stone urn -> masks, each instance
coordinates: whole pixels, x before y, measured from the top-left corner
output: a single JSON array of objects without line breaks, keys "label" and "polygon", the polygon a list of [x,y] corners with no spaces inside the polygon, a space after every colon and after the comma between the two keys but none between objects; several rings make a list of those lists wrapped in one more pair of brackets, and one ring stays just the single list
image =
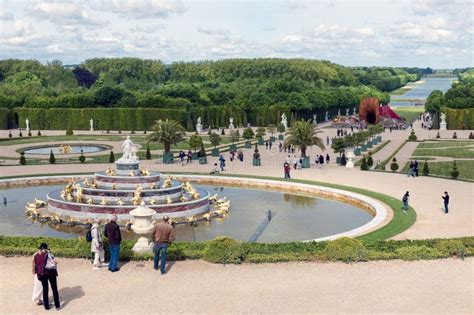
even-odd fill
[{"label": "stone urn", "polygon": [[152,223],[152,216],[157,213],[155,210],[151,209],[146,206],[144,201],[142,201],[139,207],[129,212],[129,214],[134,217],[134,222],[131,228],[136,234],[140,235],[139,239],[135,244],[132,249],[136,253],[143,253],[152,251],[153,243],[149,241],[149,234],[153,231],[154,227]]},{"label": "stone urn", "polygon": [[353,161],[355,156],[354,152],[354,148],[347,148],[346,151],[346,158],[347,160],[346,164],[346,168],[349,169],[354,168],[354,161]]}]

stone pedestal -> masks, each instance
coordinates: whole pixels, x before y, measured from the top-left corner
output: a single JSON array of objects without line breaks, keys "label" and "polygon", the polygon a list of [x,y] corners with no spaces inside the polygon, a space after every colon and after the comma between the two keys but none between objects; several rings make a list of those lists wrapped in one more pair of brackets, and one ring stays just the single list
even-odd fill
[{"label": "stone pedestal", "polygon": [[346,164],[346,168],[349,169],[354,168],[354,161],[353,161],[355,156],[354,153],[354,149],[352,148],[347,148],[346,151],[346,157],[347,161]]},{"label": "stone pedestal", "polygon": [[441,121],[439,130],[443,131],[447,130],[447,124],[446,122],[442,122]]},{"label": "stone pedestal", "polygon": [[202,124],[197,124],[196,127],[197,134],[198,132],[199,134],[202,133],[203,129],[203,128]]}]

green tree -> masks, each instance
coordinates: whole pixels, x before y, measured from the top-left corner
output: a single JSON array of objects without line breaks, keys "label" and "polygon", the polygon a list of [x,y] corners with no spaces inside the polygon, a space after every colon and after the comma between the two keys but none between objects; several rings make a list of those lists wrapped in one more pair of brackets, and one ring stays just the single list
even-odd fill
[{"label": "green tree", "polygon": [[78,159],[79,159],[80,163],[84,163],[86,160],[86,158],[83,153],[83,152],[82,148],[81,151],[80,155]]},{"label": "green tree", "polygon": [[115,162],[115,158],[114,153],[111,149],[109,157],[109,161],[110,163],[114,163]]},{"label": "green tree", "polygon": [[209,137],[209,139],[211,143],[215,148],[220,144],[221,140],[221,136],[218,134],[213,132]]},{"label": "green tree", "polygon": [[249,140],[255,137],[253,136],[255,135],[253,130],[251,130],[253,129],[249,127],[245,129],[244,130],[242,136],[244,139]]},{"label": "green tree", "polygon": [[232,143],[234,143],[238,141],[239,141],[240,137],[240,133],[239,130],[234,130],[230,132],[231,139]]},{"label": "green tree", "polygon": [[332,143],[331,148],[333,149],[334,153],[338,153],[340,157],[345,150],[346,146],[346,142],[344,138],[336,138]]},{"label": "green tree", "polygon": [[301,120],[296,122],[295,122],[294,126],[290,128],[287,132],[287,137],[283,146],[287,147],[290,145],[297,147],[301,150],[302,157],[306,157],[306,151],[308,147],[315,145],[325,151],[325,147],[322,139],[318,137],[318,134],[321,133],[317,127],[312,124],[310,120]]},{"label": "green tree", "polygon": [[22,150],[22,152],[20,152],[20,161],[19,161],[21,165],[26,165],[27,163],[25,156],[25,154]]},{"label": "green tree", "polygon": [[370,169],[372,167],[374,163],[372,155],[372,153],[370,150],[368,153],[367,164]]},{"label": "green tree", "polygon": [[151,160],[152,158],[151,152],[149,146],[147,146],[145,158],[148,160]]},{"label": "green tree", "polygon": [[147,136],[147,143],[156,142],[163,144],[165,153],[170,153],[171,149],[171,145],[175,145],[179,142],[182,141],[185,134],[185,131],[182,125],[181,125],[176,121],[167,119],[165,120],[156,121],[152,128],[152,133]]},{"label": "green tree", "polygon": [[53,151],[52,150],[50,151],[49,162],[51,164],[55,164],[56,161],[55,158]]},{"label": "green tree", "polygon": [[267,127],[267,131],[270,132],[271,135],[273,136],[275,132],[276,128],[277,127],[273,124],[269,124]]},{"label": "green tree", "polygon": [[193,148],[193,149],[195,152],[197,148],[202,146],[203,144],[203,142],[202,137],[197,134],[193,134],[189,139],[189,141],[188,142],[190,147]]},{"label": "green tree", "polygon": [[425,160],[424,163],[423,167],[422,172],[424,176],[428,176],[429,174],[429,167],[428,163],[429,164],[427,160]]},{"label": "green tree", "polygon": [[362,159],[361,165],[360,168],[362,170],[367,170],[369,169],[367,161],[365,154]]},{"label": "green tree", "polygon": [[280,133],[284,133],[286,129],[284,125],[281,123],[279,123],[277,127],[277,131]]},{"label": "green tree", "polygon": [[263,137],[266,133],[266,129],[263,127],[258,127],[256,130],[256,138],[261,139],[259,138],[263,138]]},{"label": "green tree", "polygon": [[456,161],[453,161],[453,168],[451,172],[451,175],[453,179],[457,179],[459,175],[459,172],[457,168]]}]

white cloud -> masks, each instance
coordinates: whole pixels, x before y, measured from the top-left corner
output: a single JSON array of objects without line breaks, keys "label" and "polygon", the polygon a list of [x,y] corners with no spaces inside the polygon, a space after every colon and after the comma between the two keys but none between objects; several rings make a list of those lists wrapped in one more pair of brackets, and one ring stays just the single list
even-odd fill
[{"label": "white cloud", "polygon": [[166,18],[170,15],[184,12],[185,8],[181,0],[174,1],[170,0],[110,0],[103,2],[102,7],[106,10],[110,10],[111,12],[119,14],[124,17],[131,18]]},{"label": "white cloud", "polygon": [[139,25],[131,27],[128,29],[132,32],[141,33],[151,33],[159,30],[163,30],[166,29],[166,26],[162,24],[157,24],[153,25]]},{"label": "white cloud", "polygon": [[38,2],[27,5],[25,9],[26,12],[38,20],[46,19],[56,24],[79,24],[83,25],[87,24],[94,25],[103,25],[108,23],[106,21],[90,10],[83,9],[78,5],[74,3],[48,2]]},{"label": "white cloud", "polygon": [[201,26],[197,26],[197,31],[204,34],[209,35],[226,36],[231,34],[230,30],[221,28],[216,28],[214,29]]},{"label": "white cloud", "polygon": [[14,20],[14,15],[12,13],[0,8],[0,20],[5,21],[10,21]]}]

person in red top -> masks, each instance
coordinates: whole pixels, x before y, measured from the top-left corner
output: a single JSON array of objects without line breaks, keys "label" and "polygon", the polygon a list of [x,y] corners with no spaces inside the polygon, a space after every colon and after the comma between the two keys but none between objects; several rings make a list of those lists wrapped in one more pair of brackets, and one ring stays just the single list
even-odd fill
[{"label": "person in red top", "polygon": [[[48,280],[50,284],[53,294],[54,301],[56,309],[59,310],[61,309],[57,287],[57,279],[56,279],[58,275],[56,267],[56,263],[53,256],[49,253],[48,246],[46,243],[41,243],[38,249],[39,249],[38,253],[34,257],[34,271],[42,285],[43,289],[43,303],[46,310],[49,310],[50,306],[49,301],[49,291]],[[48,255],[51,255],[49,258]]]}]

